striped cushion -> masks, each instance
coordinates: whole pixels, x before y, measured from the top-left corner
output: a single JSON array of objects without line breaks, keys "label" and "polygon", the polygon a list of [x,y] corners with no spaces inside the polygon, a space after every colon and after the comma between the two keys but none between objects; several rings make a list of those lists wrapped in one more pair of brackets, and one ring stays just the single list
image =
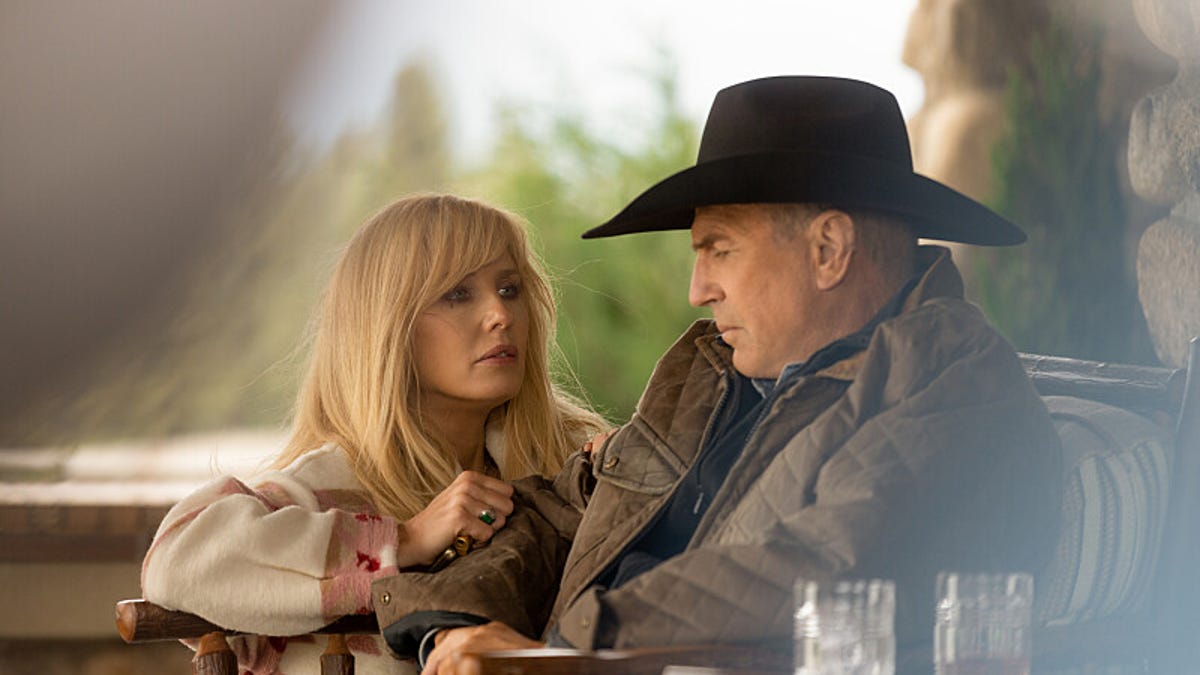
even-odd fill
[{"label": "striped cushion", "polygon": [[1171,457],[1170,433],[1150,420],[1126,410],[1083,399],[1053,396],[1044,398],[1063,444],[1063,498],[1061,531],[1053,560],[1039,577],[1036,601],[1038,619],[1049,625],[1068,624],[1109,615],[1138,611],[1146,600],[1155,567],[1166,510]]}]

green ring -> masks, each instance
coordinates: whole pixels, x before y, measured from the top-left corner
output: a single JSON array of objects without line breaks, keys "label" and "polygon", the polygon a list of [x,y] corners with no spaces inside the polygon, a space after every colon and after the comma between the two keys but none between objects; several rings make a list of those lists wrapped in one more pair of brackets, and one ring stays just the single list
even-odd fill
[{"label": "green ring", "polygon": [[478,517],[481,521],[488,525],[490,525],[495,522],[495,517],[493,513],[490,509],[485,509],[481,511]]}]

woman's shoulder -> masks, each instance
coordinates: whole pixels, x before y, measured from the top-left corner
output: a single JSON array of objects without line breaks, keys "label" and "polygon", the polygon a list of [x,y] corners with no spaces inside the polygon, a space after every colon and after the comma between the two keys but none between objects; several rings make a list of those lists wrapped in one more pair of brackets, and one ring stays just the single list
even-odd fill
[{"label": "woman's shoulder", "polygon": [[316,511],[324,511],[334,508],[357,512],[374,512],[375,508],[368,492],[356,476],[348,454],[336,443],[328,443],[303,453],[283,468],[271,470],[257,475],[251,482],[254,495],[277,508],[288,506],[299,506]]},{"label": "woman's shoulder", "polygon": [[362,486],[355,475],[347,453],[337,444],[331,442],[306,452],[285,467],[262,475],[261,481],[277,480],[284,477],[304,484],[315,490],[361,490]]}]

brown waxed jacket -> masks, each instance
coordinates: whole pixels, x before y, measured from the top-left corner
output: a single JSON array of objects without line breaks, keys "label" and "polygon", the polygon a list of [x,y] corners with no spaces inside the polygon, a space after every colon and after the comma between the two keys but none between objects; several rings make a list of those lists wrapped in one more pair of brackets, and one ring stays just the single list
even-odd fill
[{"label": "brown waxed jacket", "polygon": [[789,643],[792,635],[792,587],[795,579],[890,578],[897,584],[896,638],[901,645],[927,642],[932,636],[935,576],[940,569],[1036,571],[1052,552],[1059,509],[1060,448],[1044,406],[1028,381],[1010,345],[990,327],[978,309],[962,300],[962,282],[945,249],[922,247],[928,269],[897,316],[878,325],[866,350],[794,382],[774,399],[683,552],[612,591],[592,583],[656,516],[695,460],[731,374],[730,353],[709,321],[697,321],[660,360],[633,417],[590,460],[576,455],[552,485],[532,478],[518,484],[518,511],[488,547],[459,560],[438,574],[404,573],[375,582],[372,590],[381,627],[412,613],[435,610],[465,612],[505,622],[531,636],[553,621],[560,635],[579,648],[715,643]]}]

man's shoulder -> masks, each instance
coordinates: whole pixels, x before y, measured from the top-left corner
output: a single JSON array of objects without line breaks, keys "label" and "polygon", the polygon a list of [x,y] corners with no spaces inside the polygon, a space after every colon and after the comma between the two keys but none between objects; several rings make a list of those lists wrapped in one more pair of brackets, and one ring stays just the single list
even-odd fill
[{"label": "man's shoulder", "polygon": [[952,298],[936,298],[881,324],[875,332],[864,359],[864,368],[872,370],[877,378],[886,372],[886,380],[901,377],[923,381],[954,368],[987,381],[1019,383],[1026,379],[1015,350],[1005,337],[992,326],[979,308],[964,300]]},{"label": "man's shoulder", "polygon": [[982,349],[1011,349],[1010,345],[976,305],[961,299],[949,297],[939,297],[928,300],[915,308],[881,324],[875,335],[894,347],[919,353],[935,351],[955,350],[976,351]]}]

